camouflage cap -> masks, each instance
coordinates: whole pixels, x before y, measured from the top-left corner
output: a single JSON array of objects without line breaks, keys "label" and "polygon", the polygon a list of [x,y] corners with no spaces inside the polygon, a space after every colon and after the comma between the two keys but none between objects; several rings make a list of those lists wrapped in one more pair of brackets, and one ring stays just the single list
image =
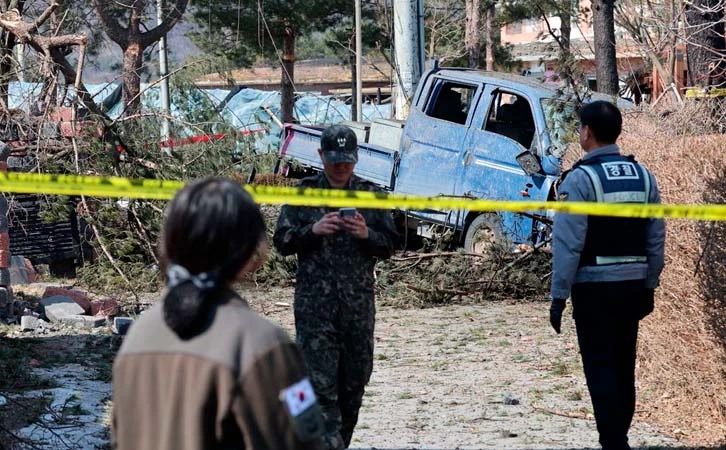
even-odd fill
[{"label": "camouflage cap", "polygon": [[340,163],[357,163],[358,159],[358,153],[357,138],[355,132],[350,128],[344,125],[332,125],[324,130],[321,137],[320,144],[321,150],[326,161],[333,164]]}]

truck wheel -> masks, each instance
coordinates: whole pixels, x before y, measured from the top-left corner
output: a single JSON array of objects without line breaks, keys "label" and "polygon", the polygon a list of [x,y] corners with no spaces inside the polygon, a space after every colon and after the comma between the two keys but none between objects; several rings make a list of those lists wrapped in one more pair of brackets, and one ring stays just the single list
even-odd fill
[{"label": "truck wheel", "polygon": [[467,228],[464,240],[464,247],[467,252],[482,254],[487,253],[493,247],[502,242],[502,238],[501,225],[499,216],[492,214],[483,214],[476,217]]}]

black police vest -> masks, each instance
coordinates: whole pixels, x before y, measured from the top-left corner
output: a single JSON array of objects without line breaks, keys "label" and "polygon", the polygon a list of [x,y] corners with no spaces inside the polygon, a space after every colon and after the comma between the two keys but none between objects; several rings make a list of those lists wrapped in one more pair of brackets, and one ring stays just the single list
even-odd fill
[{"label": "black police vest", "polygon": [[[647,219],[598,216],[588,216],[588,228],[584,246],[580,260],[580,266],[600,266],[614,264],[641,263],[648,262],[646,257],[647,231]],[[600,157],[581,161],[575,166],[583,170],[588,174],[595,192],[597,202],[616,203],[647,203],[650,196],[650,175],[632,156],[605,155]]]}]

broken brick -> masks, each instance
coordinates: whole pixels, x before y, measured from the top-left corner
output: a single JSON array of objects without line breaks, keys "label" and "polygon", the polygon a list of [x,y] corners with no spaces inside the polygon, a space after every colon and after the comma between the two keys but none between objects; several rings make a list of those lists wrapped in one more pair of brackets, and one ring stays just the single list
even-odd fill
[{"label": "broken brick", "polygon": [[91,309],[90,313],[92,316],[96,316],[112,318],[116,316],[120,313],[120,308],[119,304],[117,300],[112,298],[103,300],[91,302]]},{"label": "broken brick", "polygon": [[49,297],[58,296],[64,296],[70,298],[80,306],[86,314],[91,313],[91,302],[87,295],[81,291],[56,287],[47,287],[42,297],[44,299]]}]

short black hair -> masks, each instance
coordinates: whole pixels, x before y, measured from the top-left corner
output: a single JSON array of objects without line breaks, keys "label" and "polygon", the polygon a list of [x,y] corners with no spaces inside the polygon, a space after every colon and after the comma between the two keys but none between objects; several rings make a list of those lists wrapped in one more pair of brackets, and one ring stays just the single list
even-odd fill
[{"label": "short black hair", "polygon": [[167,208],[162,234],[161,266],[165,274],[170,264],[180,265],[192,275],[207,273],[214,281],[214,288],[200,289],[190,279],[170,288],[164,300],[164,315],[166,323],[181,339],[189,339],[202,331],[209,322],[215,301],[220,298],[220,293],[235,280],[239,273],[254,255],[266,237],[265,223],[259,208],[250,195],[239,183],[225,178],[209,177],[191,183],[178,192]]},{"label": "short black hair", "polygon": [[622,116],[620,111],[614,103],[600,100],[588,103],[581,108],[579,113],[581,126],[588,126],[599,143],[606,144],[614,144],[620,135],[622,130]]}]

